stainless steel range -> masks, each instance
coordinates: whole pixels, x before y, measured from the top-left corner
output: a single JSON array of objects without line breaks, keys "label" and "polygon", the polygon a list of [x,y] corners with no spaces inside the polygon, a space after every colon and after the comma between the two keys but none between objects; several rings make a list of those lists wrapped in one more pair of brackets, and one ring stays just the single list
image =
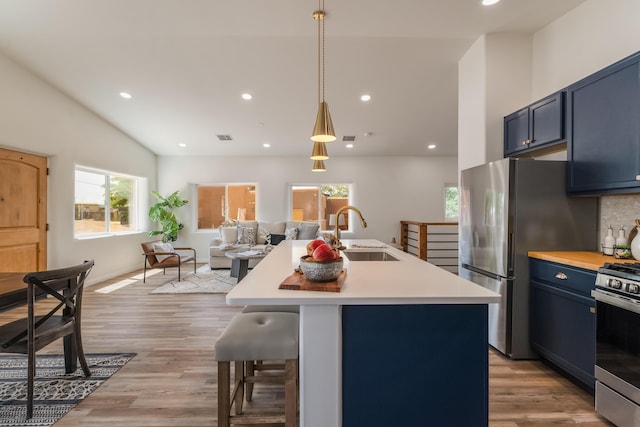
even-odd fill
[{"label": "stainless steel range", "polygon": [[595,368],[596,388],[596,411],[608,419],[619,427],[640,427],[640,263],[608,263],[599,269],[596,281],[596,289],[591,292],[596,301],[597,308],[596,339],[596,364]]}]

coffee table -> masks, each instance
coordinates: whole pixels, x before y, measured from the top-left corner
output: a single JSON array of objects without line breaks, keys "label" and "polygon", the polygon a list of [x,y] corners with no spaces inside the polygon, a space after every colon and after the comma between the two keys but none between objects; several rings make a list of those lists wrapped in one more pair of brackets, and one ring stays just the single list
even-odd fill
[{"label": "coffee table", "polygon": [[225,253],[225,256],[232,259],[232,263],[231,267],[230,276],[237,278],[239,283],[248,273],[248,261],[251,259],[256,259],[263,258],[267,255],[263,252],[255,251],[248,250],[250,251],[238,252],[229,252]]}]

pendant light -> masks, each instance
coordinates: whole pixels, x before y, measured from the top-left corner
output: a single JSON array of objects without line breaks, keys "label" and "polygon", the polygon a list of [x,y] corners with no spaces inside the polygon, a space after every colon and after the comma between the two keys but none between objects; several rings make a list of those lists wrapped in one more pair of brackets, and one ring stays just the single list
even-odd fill
[{"label": "pendant light", "polygon": [[309,157],[313,160],[328,160],[329,158],[327,151],[326,146],[324,142],[314,142],[314,145],[311,157]]},{"label": "pendant light", "polygon": [[324,163],[324,161],[320,160],[314,160],[312,170],[314,172],[322,172],[326,171]]},{"label": "pendant light", "polygon": [[319,9],[313,13],[313,19],[318,22],[318,98],[319,104],[318,111],[312,135],[311,140],[315,142],[329,142],[337,140],[329,111],[328,105],[325,101],[324,95],[325,89],[325,57],[324,50],[325,46],[324,31],[324,21],[325,17],[324,4],[324,0],[319,0]]}]

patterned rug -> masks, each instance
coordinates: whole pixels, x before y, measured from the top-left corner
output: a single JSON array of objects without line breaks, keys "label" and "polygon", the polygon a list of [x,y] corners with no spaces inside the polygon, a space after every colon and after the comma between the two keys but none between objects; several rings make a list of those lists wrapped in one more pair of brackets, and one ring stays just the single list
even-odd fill
[{"label": "patterned rug", "polygon": [[0,426],[50,426],[68,412],[135,356],[135,352],[115,354],[85,354],[92,375],[88,379],[84,376],[80,367],[74,374],[64,374],[64,359],[62,355],[36,355],[36,376],[34,390],[34,417],[26,421],[26,397],[27,357],[22,355],[0,355]]},{"label": "patterned rug", "polygon": [[196,272],[183,276],[181,281],[174,280],[153,290],[151,293],[228,293],[237,283],[237,278],[230,277],[230,269],[219,269],[211,270],[209,266],[205,265],[197,269]]}]

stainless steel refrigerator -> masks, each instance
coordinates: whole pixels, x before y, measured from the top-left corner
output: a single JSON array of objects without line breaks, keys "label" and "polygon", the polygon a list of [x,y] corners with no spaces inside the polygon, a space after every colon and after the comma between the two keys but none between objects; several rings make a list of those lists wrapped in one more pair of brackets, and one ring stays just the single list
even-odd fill
[{"label": "stainless steel refrigerator", "polygon": [[501,303],[489,304],[489,343],[499,351],[514,359],[536,358],[529,344],[529,268],[528,251],[539,250],[549,251],[562,250],[597,250],[598,202],[596,198],[582,197],[567,197],[565,189],[565,162],[528,159],[504,159],[461,171],[459,236],[460,276],[501,294]]}]

